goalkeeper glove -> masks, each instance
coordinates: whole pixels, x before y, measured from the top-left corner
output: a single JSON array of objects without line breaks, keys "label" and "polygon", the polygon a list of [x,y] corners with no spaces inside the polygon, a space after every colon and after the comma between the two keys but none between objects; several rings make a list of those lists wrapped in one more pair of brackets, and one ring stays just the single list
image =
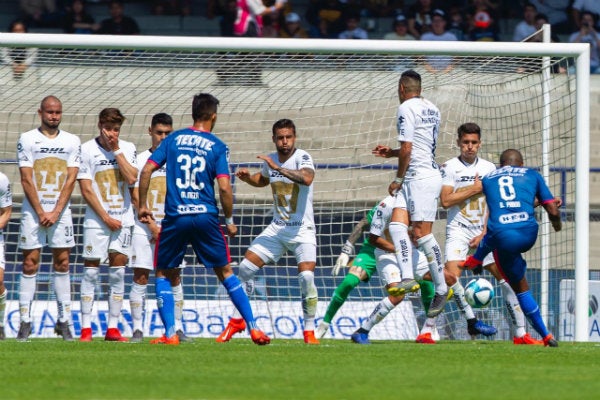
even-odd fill
[{"label": "goalkeeper glove", "polygon": [[347,267],[351,256],[354,254],[354,245],[347,240],[342,248],[342,252],[338,257],[332,271],[332,275],[337,275],[341,269]]}]

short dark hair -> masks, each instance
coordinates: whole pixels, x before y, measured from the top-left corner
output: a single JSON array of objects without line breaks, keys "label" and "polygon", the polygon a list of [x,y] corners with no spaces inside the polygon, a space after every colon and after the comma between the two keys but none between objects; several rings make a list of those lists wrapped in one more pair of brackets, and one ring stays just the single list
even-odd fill
[{"label": "short dark hair", "polygon": [[514,149],[506,149],[501,153],[500,158],[500,166],[519,166],[523,165],[523,159],[522,155],[518,150]]},{"label": "short dark hair", "polygon": [[165,113],[156,113],[152,118],[151,122],[151,126],[153,127],[158,124],[167,125],[173,126],[173,120],[171,116],[169,114]]},{"label": "short dark hair", "polygon": [[207,121],[211,119],[212,115],[217,113],[217,109],[219,104],[219,100],[211,94],[205,93],[200,93],[195,95],[193,99],[192,110],[192,116],[195,121]]},{"label": "short dark hair", "polygon": [[120,111],[118,108],[104,108],[99,114],[99,123],[102,124],[109,123],[122,125],[126,118]]},{"label": "short dark hair", "polygon": [[282,129],[288,128],[293,130],[294,135],[296,135],[296,129],[295,125],[293,121],[289,119],[280,119],[273,124],[272,131],[273,136],[277,135],[276,134],[277,130]]},{"label": "short dark hair", "polygon": [[420,74],[413,70],[407,70],[402,73],[398,83],[402,85],[409,91],[412,92],[420,93],[421,89],[421,85],[422,79]]},{"label": "short dark hair", "polygon": [[11,21],[8,27],[7,32],[13,32],[14,29],[16,25],[22,25],[24,28],[26,34],[29,31],[28,26],[28,25],[25,20],[21,19],[16,19],[12,21]]},{"label": "short dark hair", "polygon": [[481,135],[481,129],[476,123],[469,122],[465,123],[464,123],[458,127],[457,131],[459,140],[463,135],[468,134],[477,134],[480,139]]}]

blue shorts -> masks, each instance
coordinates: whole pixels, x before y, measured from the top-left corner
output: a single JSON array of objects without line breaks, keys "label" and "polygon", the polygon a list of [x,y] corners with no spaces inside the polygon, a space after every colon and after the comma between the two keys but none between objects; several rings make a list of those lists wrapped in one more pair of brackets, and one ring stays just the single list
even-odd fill
[{"label": "blue shorts", "polygon": [[525,275],[526,266],[526,262],[522,255],[533,247],[537,239],[538,229],[537,225],[529,227],[524,227],[517,229],[504,229],[491,235],[486,238],[486,245],[494,249],[494,257],[498,268],[501,273],[509,283],[516,283],[522,280]]},{"label": "blue shorts", "polygon": [[194,214],[175,217],[166,216],[162,221],[161,230],[155,248],[154,267],[160,269],[178,268],[183,260],[188,245],[190,243],[200,263],[209,268],[223,267],[231,262],[230,252],[225,235],[219,223],[218,215],[210,214]]}]

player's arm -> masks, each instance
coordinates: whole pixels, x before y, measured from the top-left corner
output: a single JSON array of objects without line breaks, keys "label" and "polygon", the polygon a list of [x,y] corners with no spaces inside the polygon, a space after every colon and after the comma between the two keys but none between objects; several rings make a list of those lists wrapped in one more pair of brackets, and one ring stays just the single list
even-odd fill
[{"label": "player's arm", "polygon": [[443,185],[440,195],[440,199],[442,207],[446,209],[456,205],[459,205],[473,196],[482,193],[482,187],[481,180],[477,174],[473,185],[463,188],[459,191],[454,192],[454,187],[447,185]]},{"label": "player's arm", "polygon": [[276,164],[269,156],[260,155],[256,157],[266,162],[269,168],[278,172],[285,177],[296,183],[301,184],[306,186],[310,186],[314,179],[315,173],[314,169],[310,168],[301,168],[297,170],[292,169],[284,168]]},{"label": "player's arm", "polygon": [[402,141],[399,149],[398,150],[398,167],[395,180],[390,183],[388,189],[389,195],[394,195],[397,191],[401,189],[404,179],[407,170],[410,162],[412,151],[412,142],[406,141]]},{"label": "player's arm", "polygon": [[252,174],[250,174],[249,170],[245,168],[241,168],[236,171],[235,175],[241,180],[249,184],[254,187],[263,187],[267,186],[270,182],[268,178],[264,176],[259,172]]},{"label": "player's arm", "polygon": [[76,183],[79,167],[67,167],[67,176],[64,184],[61,190],[55,207],[53,211],[54,217],[53,224],[57,221],[59,216],[67,205],[71,197]]},{"label": "player's arm", "polygon": [[134,185],[137,181],[139,172],[137,168],[128,161],[124,153],[119,151],[119,149],[113,151],[118,152],[115,156],[115,160],[123,177],[125,181],[128,185]]},{"label": "player's arm", "polygon": [[380,236],[370,233],[369,236],[368,240],[370,244],[384,251],[389,253],[393,253],[395,252],[395,248],[393,244],[391,242]]},{"label": "player's arm", "polygon": [[150,182],[152,174],[159,168],[159,165],[151,161],[147,161],[142,170],[139,177],[138,188],[138,195],[137,193],[138,201],[138,217],[139,221],[143,223],[147,223],[153,219],[152,214],[148,207],[147,198]]},{"label": "player's arm", "polygon": [[332,271],[332,275],[337,275],[341,269],[347,267],[351,256],[354,254],[355,250],[354,245],[361,236],[363,232],[369,229],[370,225],[366,217],[364,217],[356,224],[353,230],[343,246],[340,254],[337,259]]},{"label": "player's arm", "polygon": [[219,195],[220,201],[223,211],[225,217],[226,225],[227,230],[230,237],[234,237],[237,233],[237,227],[233,221],[233,192],[229,176],[218,176],[217,181],[219,188]]},{"label": "player's arm", "polygon": [[83,197],[87,204],[98,216],[107,226],[110,230],[114,231],[120,229],[122,225],[120,221],[115,219],[111,217],[104,208],[93,189],[92,181],[88,179],[79,179],[80,190]]},{"label": "player's arm", "polygon": [[560,210],[557,202],[553,198],[552,200],[542,203],[542,205],[548,214],[549,219],[553,227],[556,232],[560,231],[562,228],[562,224],[560,216]]},{"label": "player's arm", "polygon": [[33,168],[29,167],[20,167],[19,170],[20,171],[21,183],[24,193],[36,214],[41,222],[44,217],[45,212],[41,205],[38,197],[38,193],[34,182],[33,173]]},{"label": "player's arm", "polygon": [[12,206],[8,206],[0,208],[0,230],[1,230],[5,229],[10,219],[12,210]]}]

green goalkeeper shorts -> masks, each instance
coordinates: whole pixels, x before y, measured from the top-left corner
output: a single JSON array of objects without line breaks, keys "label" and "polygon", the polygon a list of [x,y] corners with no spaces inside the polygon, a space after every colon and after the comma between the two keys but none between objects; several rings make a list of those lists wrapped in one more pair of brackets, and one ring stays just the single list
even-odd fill
[{"label": "green goalkeeper shorts", "polygon": [[376,259],[373,251],[367,252],[362,252],[362,251],[357,254],[352,263],[353,266],[361,268],[367,275],[366,283],[368,282],[373,274],[376,270]]}]

